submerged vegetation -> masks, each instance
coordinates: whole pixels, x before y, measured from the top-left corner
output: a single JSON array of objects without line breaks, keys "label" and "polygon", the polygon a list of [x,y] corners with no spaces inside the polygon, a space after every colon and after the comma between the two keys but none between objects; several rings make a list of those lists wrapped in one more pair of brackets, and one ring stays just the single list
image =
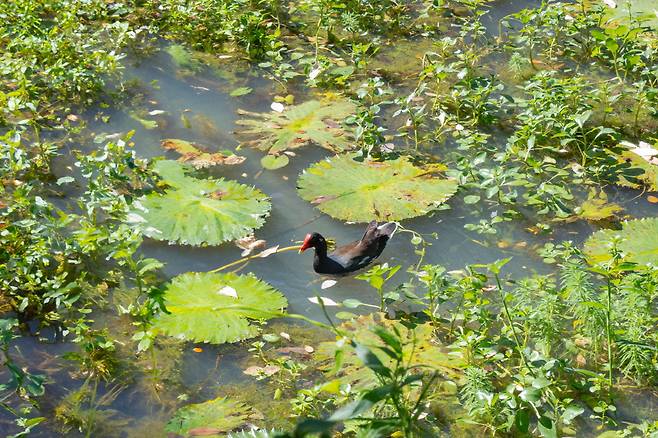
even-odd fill
[{"label": "submerged vegetation", "polygon": [[[153,436],[302,437],[544,436],[657,437],[658,383],[658,179],[658,22],[653,1],[531,1],[503,14],[501,4],[484,0],[425,1],[365,0],[179,0],[129,2],[54,0],[2,1],[0,32],[0,284],[1,430],[8,436]],[[301,257],[286,265],[284,255],[311,226],[316,214],[347,222],[403,221],[385,262],[352,278],[309,283]]]}]

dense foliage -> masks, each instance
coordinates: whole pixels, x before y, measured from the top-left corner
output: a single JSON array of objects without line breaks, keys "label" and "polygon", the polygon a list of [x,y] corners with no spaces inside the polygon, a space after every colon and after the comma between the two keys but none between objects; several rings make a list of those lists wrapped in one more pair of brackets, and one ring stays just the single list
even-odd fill
[{"label": "dense foliage", "polygon": [[[658,423],[652,410],[658,383],[658,222],[652,217],[658,184],[658,24],[650,1],[537,2],[502,18],[488,1],[250,0],[124,1],[0,0],[0,355],[3,363],[0,428],[8,436],[78,433],[87,436],[316,436],[658,436]],[[244,257],[214,270],[244,269],[250,262],[296,248],[273,246],[255,253],[266,243],[254,236],[283,201],[258,181],[238,182],[244,157],[216,147],[222,136],[212,122],[188,108],[173,118],[146,89],[159,90],[158,79],[138,84],[127,70],[158,57],[165,57],[182,82],[197,77],[193,90],[215,92],[250,109],[235,111],[242,146],[252,145],[266,179],[290,163],[310,157],[297,183],[300,197],[326,214],[345,221],[406,220],[395,239],[408,238],[416,259],[378,265],[356,277],[362,286],[350,299],[331,298],[332,281],[322,282],[323,297],[311,298],[326,319],[312,321],[298,304],[286,313],[286,283],[274,287],[250,274],[204,272],[175,275],[143,250],[155,240],[198,246],[218,246],[235,240]],[[449,207],[458,210],[468,239],[505,250],[512,245],[521,258],[542,257],[546,270],[522,276],[511,258],[454,269],[425,261],[442,243],[409,218],[424,216],[434,226]],[[234,386],[207,377],[196,392],[185,388],[185,357],[190,342],[222,345],[218,354],[248,378]],[[165,155],[177,150],[179,162],[153,156],[152,149],[133,142],[135,131],[107,134],[105,125],[117,114],[159,137]],[[132,418],[118,412],[120,394],[127,390],[158,413],[136,407]],[[26,359],[21,345],[61,346],[54,357]],[[529,247],[512,227],[545,243]],[[178,123],[189,134],[184,141],[170,138]],[[299,149],[308,143],[323,147],[327,160],[317,161],[318,149]],[[265,97],[271,112],[253,103]],[[574,244],[565,230],[583,234]],[[198,147],[196,138],[208,139],[209,149]],[[283,177],[294,194],[296,181]]]}]

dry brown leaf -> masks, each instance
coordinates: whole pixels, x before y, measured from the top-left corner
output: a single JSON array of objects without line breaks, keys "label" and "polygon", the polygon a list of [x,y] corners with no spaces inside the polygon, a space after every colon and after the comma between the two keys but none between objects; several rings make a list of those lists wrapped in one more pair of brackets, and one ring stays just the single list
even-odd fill
[{"label": "dry brown leaf", "polygon": [[262,239],[256,239],[253,234],[237,240],[236,239],[235,243],[237,247],[243,250],[240,256],[244,257],[252,253],[254,250],[265,247],[266,241]]},{"label": "dry brown leaf", "polygon": [[211,167],[217,165],[235,165],[240,164],[245,161],[245,157],[237,155],[226,155],[220,152],[212,153],[208,152],[201,146],[184,140],[176,139],[164,139],[161,143],[162,147],[167,150],[174,150],[180,154],[178,161],[188,163],[197,169]]},{"label": "dry brown leaf", "polygon": [[210,427],[200,427],[191,429],[187,432],[187,437],[209,436],[217,435],[223,432],[219,429]]}]

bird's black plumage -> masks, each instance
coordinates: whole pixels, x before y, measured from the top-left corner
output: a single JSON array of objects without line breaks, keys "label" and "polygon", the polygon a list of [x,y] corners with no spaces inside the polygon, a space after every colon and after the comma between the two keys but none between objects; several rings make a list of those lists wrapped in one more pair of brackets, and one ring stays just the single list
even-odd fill
[{"label": "bird's black plumage", "polygon": [[359,270],[367,266],[379,256],[385,248],[386,244],[397,228],[397,224],[392,222],[380,225],[375,221],[371,221],[367,227],[361,239],[337,248],[332,252],[328,254],[327,242],[321,234],[315,232],[307,235],[300,250],[301,253],[312,246],[315,250],[313,266],[315,272],[322,274],[337,275],[345,274]]}]

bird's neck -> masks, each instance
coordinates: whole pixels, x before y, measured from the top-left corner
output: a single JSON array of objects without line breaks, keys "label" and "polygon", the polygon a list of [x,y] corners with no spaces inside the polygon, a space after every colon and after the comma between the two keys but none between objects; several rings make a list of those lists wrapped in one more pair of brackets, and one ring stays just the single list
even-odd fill
[{"label": "bird's neck", "polygon": [[327,246],[326,242],[320,242],[322,243],[318,243],[315,247],[315,257],[320,260],[328,258],[327,257]]}]

